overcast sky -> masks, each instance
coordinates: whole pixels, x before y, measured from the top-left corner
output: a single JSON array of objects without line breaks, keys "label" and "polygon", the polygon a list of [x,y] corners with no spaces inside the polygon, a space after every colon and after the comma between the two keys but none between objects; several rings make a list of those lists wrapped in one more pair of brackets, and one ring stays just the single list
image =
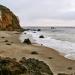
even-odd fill
[{"label": "overcast sky", "polygon": [[4,5],[11,9],[11,11],[12,11],[18,16],[20,20],[20,24],[23,26],[36,26],[34,25],[39,26],[75,26],[75,0],[0,0],[0,4]]}]

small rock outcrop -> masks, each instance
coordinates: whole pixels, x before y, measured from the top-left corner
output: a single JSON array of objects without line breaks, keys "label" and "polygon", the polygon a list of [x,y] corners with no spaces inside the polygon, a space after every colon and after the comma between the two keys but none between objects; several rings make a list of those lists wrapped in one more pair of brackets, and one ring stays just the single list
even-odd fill
[{"label": "small rock outcrop", "polygon": [[22,28],[20,26],[18,17],[14,15],[15,14],[11,11],[9,11],[11,10],[6,7],[2,5],[0,5],[0,30],[20,30]]},{"label": "small rock outcrop", "polygon": [[40,61],[36,59],[31,58],[27,59],[24,57],[18,62],[17,61],[14,57],[13,59],[9,58],[0,58],[0,75],[53,75],[53,74],[49,67],[48,68],[48,64],[47,66],[43,61]]},{"label": "small rock outcrop", "polygon": [[29,39],[25,39],[23,43],[30,44],[31,44],[31,41]]}]

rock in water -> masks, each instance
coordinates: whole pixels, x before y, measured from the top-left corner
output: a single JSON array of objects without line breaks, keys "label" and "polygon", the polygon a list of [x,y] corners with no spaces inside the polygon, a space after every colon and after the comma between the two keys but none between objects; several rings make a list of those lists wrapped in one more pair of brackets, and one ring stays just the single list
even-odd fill
[{"label": "rock in water", "polygon": [[15,14],[11,11],[9,11],[11,10],[6,7],[2,5],[0,5],[0,30],[21,30],[21,27],[20,26],[18,17],[14,15]]}]

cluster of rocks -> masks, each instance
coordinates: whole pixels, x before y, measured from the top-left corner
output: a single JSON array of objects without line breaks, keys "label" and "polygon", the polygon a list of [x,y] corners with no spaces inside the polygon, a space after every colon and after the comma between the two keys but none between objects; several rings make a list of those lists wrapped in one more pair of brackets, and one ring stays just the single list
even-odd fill
[{"label": "cluster of rocks", "polygon": [[22,59],[18,61],[14,58],[12,59],[8,57],[4,58],[0,57],[0,75],[53,75],[52,71],[50,70],[49,66],[42,61],[40,61],[36,59],[31,58],[27,59],[24,57],[22,57]]}]

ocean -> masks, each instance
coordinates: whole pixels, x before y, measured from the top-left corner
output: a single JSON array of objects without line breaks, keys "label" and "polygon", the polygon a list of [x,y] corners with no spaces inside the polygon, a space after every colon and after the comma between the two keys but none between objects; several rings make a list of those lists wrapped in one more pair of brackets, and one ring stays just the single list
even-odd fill
[{"label": "ocean", "polygon": [[40,30],[44,32],[48,35],[55,39],[64,41],[75,42],[75,27],[24,27],[25,29],[36,30],[40,29]]},{"label": "ocean", "polygon": [[[33,44],[33,42],[34,42],[40,45],[42,44],[44,46],[55,49],[57,51],[66,58],[73,60],[75,60],[75,27],[27,27],[24,29],[29,29],[29,31],[25,31],[21,34],[20,39],[22,43],[25,39],[29,38]],[[39,36],[40,36],[42,35],[45,37],[43,38],[39,38]],[[37,30],[40,29],[40,31]],[[25,33],[27,34],[24,34]]]}]

